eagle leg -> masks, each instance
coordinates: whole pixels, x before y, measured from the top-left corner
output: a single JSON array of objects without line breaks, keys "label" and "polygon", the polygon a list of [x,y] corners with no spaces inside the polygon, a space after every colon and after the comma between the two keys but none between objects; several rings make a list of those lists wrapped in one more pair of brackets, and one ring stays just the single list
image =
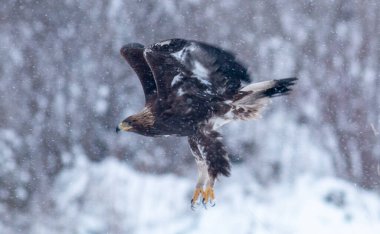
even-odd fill
[{"label": "eagle leg", "polygon": [[202,196],[201,200],[204,207],[210,206],[214,206],[215,204],[214,183],[218,175],[223,175],[228,176],[230,172],[230,165],[227,152],[221,140],[222,138],[219,133],[209,128],[200,128],[196,134],[188,138],[190,148],[196,160],[198,168],[199,174],[198,180],[191,204],[192,204],[192,209],[196,203],[197,204],[198,199]]},{"label": "eagle leg", "polygon": [[206,186],[206,188],[203,195],[203,198],[202,203],[206,209],[209,204],[211,207],[215,206],[215,201],[214,186],[215,178],[211,176],[210,176]]},{"label": "eagle leg", "polygon": [[191,200],[191,208],[193,209],[200,204],[200,201],[202,197],[204,200],[205,193],[204,186],[207,179],[208,179],[207,166],[205,161],[196,159],[196,161],[198,169],[198,178],[193,196]]}]

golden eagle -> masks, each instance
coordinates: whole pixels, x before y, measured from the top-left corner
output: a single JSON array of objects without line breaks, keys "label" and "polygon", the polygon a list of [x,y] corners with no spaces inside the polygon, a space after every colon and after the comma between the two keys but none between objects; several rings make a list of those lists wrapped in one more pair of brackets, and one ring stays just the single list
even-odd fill
[{"label": "golden eagle", "polygon": [[267,81],[250,84],[242,88],[241,83],[250,81],[247,69],[237,61],[234,55],[227,51],[205,43],[191,40],[177,39],[169,39],[146,47],[137,43],[127,44],[121,48],[121,53],[136,73],[143,87],[146,103],[142,111],[126,118],[117,126],[116,131],[129,131],[148,136],[160,136],[165,135],[186,136],[198,167],[199,175],[191,202],[192,207],[200,201],[205,205],[209,204],[213,205],[215,197],[213,188],[215,180],[219,175],[230,176],[230,164],[228,154],[222,142],[221,134],[216,131],[221,126],[231,121],[253,119],[258,116],[260,112],[272,97],[288,94],[297,79],[291,78]]}]

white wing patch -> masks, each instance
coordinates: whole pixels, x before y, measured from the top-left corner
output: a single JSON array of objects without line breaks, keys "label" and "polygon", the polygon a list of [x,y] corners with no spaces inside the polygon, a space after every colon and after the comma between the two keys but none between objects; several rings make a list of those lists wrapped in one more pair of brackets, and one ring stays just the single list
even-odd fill
[{"label": "white wing patch", "polygon": [[183,77],[181,74],[177,74],[176,77],[175,75],[171,83],[171,87],[172,87],[179,82],[180,82]]},{"label": "white wing patch", "polygon": [[[210,70],[206,67],[201,62],[196,59],[196,57],[194,58],[191,53],[196,50],[199,49],[197,45],[193,43],[189,44],[191,45],[186,46],[180,50],[171,54],[174,58],[182,64],[189,70],[190,70],[192,74],[191,78],[193,78],[197,80],[200,84],[202,84],[207,87],[206,93],[208,94],[212,94],[210,87],[213,87],[212,86],[211,82],[207,79],[209,78]],[[171,83],[172,87],[179,82],[183,78],[182,74],[179,74],[174,77]],[[181,89],[179,89],[177,93],[178,96],[182,96],[185,92]]]},{"label": "white wing patch", "polygon": [[[196,45],[192,43],[188,46],[187,46],[180,50],[174,53],[171,53],[171,55],[192,72],[193,76],[192,77],[196,78],[199,82],[207,86],[210,86],[211,84],[207,79],[210,73],[210,70],[197,60],[193,58],[192,59],[191,53],[197,49],[197,45]],[[187,61],[190,57],[191,61]]]},{"label": "white wing patch", "polygon": [[211,86],[211,83],[207,80],[200,77],[194,76],[193,78],[197,79],[198,81],[204,85],[209,86]]},{"label": "white wing patch", "polygon": [[181,96],[185,94],[184,90],[181,88],[179,90],[178,88],[177,95],[180,96]]},{"label": "white wing patch", "polygon": [[195,44],[192,43],[188,46],[186,46],[180,50],[176,52],[170,54],[174,57],[180,62],[183,63],[186,59],[186,57],[188,53],[193,51],[197,48]]},{"label": "white wing patch", "polygon": [[155,44],[155,45],[160,46],[168,45],[173,41],[171,40],[165,40],[167,41],[163,41]]},{"label": "white wing patch", "polygon": [[195,60],[194,63],[194,67],[192,71],[192,72],[194,75],[199,77],[204,78],[208,77],[209,73],[209,70],[202,65],[201,63]]},{"label": "white wing patch", "polygon": [[180,62],[183,62],[184,60],[186,48],[183,48],[183,49],[173,53],[170,54]]},{"label": "white wing patch", "polygon": [[230,122],[233,118],[217,117],[213,117],[208,120],[208,125],[209,123],[211,127],[212,125],[212,129],[215,130],[216,130],[226,124]]}]

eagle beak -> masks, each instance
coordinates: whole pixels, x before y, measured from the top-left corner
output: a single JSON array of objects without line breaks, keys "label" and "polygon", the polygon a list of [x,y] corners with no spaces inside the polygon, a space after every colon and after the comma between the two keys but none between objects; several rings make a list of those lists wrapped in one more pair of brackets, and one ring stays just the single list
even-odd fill
[{"label": "eagle beak", "polygon": [[116,133],[117,133],[122,130],[125,131],[130,131],[128,130],[132,129],[132,125],[131,127],[128,123],[125,122],[121,122],[116,128]]}]

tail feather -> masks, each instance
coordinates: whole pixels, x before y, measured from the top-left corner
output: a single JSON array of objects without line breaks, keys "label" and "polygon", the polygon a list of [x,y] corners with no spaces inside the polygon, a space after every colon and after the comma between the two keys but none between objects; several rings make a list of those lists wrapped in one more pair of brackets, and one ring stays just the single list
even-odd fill
[{"label": "tail feather", "polygon": [[290,90],[291,92],[291,87],[294,85],[297,80],[297,78],[285,78],[287,79],[274,80],[274,85],[273,87],[266,90],[263,93],[264,96],[273,97],[285,95],[289,94]]},{"label": "tail feather", "polygon": [[260,116],[260,114],[264,108],[269,102],[270,98],[289,94],[291,88],[297,80],[297,78],[285,78],[287,79],[274,80],[261,82],[252,84],[245,87],[240,90],[241,92],[237,95],[232,103],[232,112],[234,115],[234,119],[239,119],[244,120],[256,118]]},{"label": "tail feather", "polygon": [[284,95],[288,94],[291,90],[291,86],[293,86],[297,80],[297,78],[284,78],[286,79],[274,80],[267,81],[251,84],[242,88],[241,91],[250,92],[257,95],[260,94],[261,96],[268,97],[272,97]]}]

